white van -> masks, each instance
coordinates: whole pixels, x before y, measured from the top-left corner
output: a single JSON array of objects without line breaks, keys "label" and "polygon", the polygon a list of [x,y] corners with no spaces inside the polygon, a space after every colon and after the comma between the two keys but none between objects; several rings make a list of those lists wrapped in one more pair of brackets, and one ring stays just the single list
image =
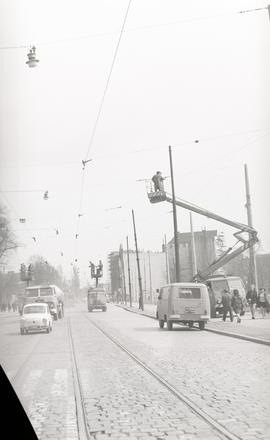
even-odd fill
[{"label": "white van", "polygon": [[160,329],[164,327],[164,323],[167,322],[167,329],[172,331],[173,323],[179,323],[186,324],[191,328],[196,321],[198,324],[201,331],[205,328],[205,324],[210,318],[210,304],[208,290],[205,284],[197,283],[172,283],[160,288],[158,292],[159,293],[157,307],[157,318],[159,322]]}]

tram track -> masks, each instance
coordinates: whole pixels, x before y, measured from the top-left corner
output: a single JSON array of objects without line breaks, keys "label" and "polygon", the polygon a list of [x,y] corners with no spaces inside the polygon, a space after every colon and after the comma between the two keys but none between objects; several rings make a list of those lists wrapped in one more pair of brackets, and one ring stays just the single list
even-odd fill
[{"label": "tram track", "polygon": [[70,318],[67,318],[67,325],[68,329],[69,343],[71,351],[72,375],[73,380],[74,394],[76,404],[77,422],[78,436],[79,440],[90,440],[91,438],[90,434],[88,430],[87,422],[87,418],[84,403],[84,397],[82,387],[81,379],[76,357],[74,340],[72,331],[71,320]]},{"label": "tram track", "polygon": [[189,409],[201,419],[209,425],[215,431],[219,434],[220,438],[225,440],[240,440],[241,438],[231,432],[211,416],[204,411],[195,403],[171,384],[142,360],[137,356],[133,353],[114,337],[108,333],[98,324],[94,320],[90,319],[87,315],[84,315],[86,320],[90,323],[104,335],[108,339],[116,346],[122,351],[126,353],[134,362],[142,368],[172,394],[180,401],[186,405]]}]

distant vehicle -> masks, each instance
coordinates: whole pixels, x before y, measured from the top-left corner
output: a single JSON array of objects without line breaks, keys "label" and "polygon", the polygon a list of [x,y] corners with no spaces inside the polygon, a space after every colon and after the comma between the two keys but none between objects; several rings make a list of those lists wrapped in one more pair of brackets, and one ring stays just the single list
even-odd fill
[{"label": "distant vehicle", "polygon": [[57,286],[53,285],[42,285],[38,286],[30,286],[25,289],[24,303],[26,304],[36,302],[40,303],[41,302],[47,303],[50,309],[50,313],[53,315],[55,320],[63,318],[64,314],[64,294]]},{"label": "distant vehicle", "polygon": [[105,289],[101,288],[92,288],[94,289],[89,289],[87,295],[87,301],[88,311],[91,312],[95,309],[98,309],[103,311],[103,312],[107,311],[107,302]]},{"label": "distant vehicle", "polygon": [[244,284],[241,278],[237,276],[219,275],[221,276],[215,276],[208,278],[205,282],[206,286],[207,284],[210,299],[211,313],[211,317],[216,317],[217,314],[223,314],[223,306],[221,301],[222,297],[222,291],[225,289],[232,294],[234,289],[238,290],[243,302],[243,308],[240,314],[243,315],[245,314],[245,309],[247,304],[246,299],[246,293]]},{"label": "distant vehicle", "polygon": [[205,328],[205,324],[210,318],[210,304],[208,292],[206,285],[202,283],[172,283],[162,287],[159,291],[157,306],[157,317],[161,329],[166,321],[168,330],[172,330],[174,323],[180,323],[185,324],[192,328],[195,322],[199,323],[198,324],[201,331]]},{"label": "distant vehicle", "polygon": [[31,303],[24,306],[20,320],[20,333],[23,334],[27,333],[31,331],[38,331],[45,330],[48,334],[52,329],[52,317],[48,305],[43,303]]}]

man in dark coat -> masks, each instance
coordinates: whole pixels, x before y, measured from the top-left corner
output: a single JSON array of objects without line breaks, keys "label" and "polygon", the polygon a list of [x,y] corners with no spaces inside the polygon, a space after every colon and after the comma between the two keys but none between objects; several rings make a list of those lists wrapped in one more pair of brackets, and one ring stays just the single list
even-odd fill
[{"label": "man in dark coat", "polygon": [[251,315],[252,315],[252,319],[255,319],[255,310],[257,302],[257,292],[254,284],[251,284],[251,288],[249,289],[247,293],[246,298],[250,307]]},{"label": "man in dark coat", "polygon": [[155,175],[152,178],[153,183],[154,181],[154,191],[164,191],[164,187],[163,182],[165,179],[164,177],[163,179],[161,172],[159,171],[157,171]]},{"label": "man in dark coat", "polygon": [[224,288],[222,295],[223,314],[223,319],[224,323],[226,321],[227,313],[229,312],[230,317],[230,321],[233,322],[233,313],[231,303],[231,296],[229,292],[225,289]]}]

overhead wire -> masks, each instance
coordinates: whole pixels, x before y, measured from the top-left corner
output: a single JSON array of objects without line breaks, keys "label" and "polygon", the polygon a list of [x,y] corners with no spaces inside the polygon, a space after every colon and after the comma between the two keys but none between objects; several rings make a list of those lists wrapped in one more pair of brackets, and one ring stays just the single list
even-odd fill
[{"label": "overhead wire", "polygon": [[[89,157],[88,156],[94,140],[98,124],[102,111],[107,92],[109,87],[110,81],[116,60],[118,53],[123,34],[128,15],[130,9],[131,1],[133,0],[129,0],[127,6],[122,24],[121,29],[117,43],[114,52],[111,64],[107,78],[98,109],[97,116],[95,120],[85,157],[84,162],[88,161]],[[83,167],[82,172],[81,182],[80,197],[79,212],[82,208],[82,203],[84,187],[84,183],[85,177],[84,178],[85,167]],[[80,220],[81,218],[78,214],[77,227],[75,238],[78,238],[79,232]]]},{"label": "overhead wire", "polygon": [[[113,70],[124,29],[130,6],[132,0],[130,0],[127,9],[116,48],[114,54],[111,66],[99,107],[97,115],[91,135],[90,140],[86,154],[86,160],[92,147],[95,136],[98,124],[102,111],[103,106]],[[173,22],[154,25],[143,26],[131,29],[126,29],[125,32],[159,27],[172,25],[191,22],[192,21],[203,20],[236,14],[241,14],[255,12],[267,9],[267,7],[263,7],[261,8],[257,8],[235,12],[236,13],[224,14],[218,14],[214,16],[201,17]],[[81,181],[80,197],[79,210],[79,214],[81,213],[83,198],[83,194],[85,177],[85,173],[83,171]],[[115,34],[117,32],[113,32],[107,33],[85,36],[86,37],[78,37],[74,39],[88,38],[93,37]],[[26,48],[30,45],[22,45],[20,46],[12,46],[0,47],[0,49],[17,49]],[[125,154],[134,154],[146,151],[156,150],[158,148],[148,148],[146,149],[136,150]],[[73,38],[67,38],[69,39],[58,40],[53,42],[41,43],[42,45],[73,40]],[[79,230],[80,219],[81,215],[78,215],[77,230],[77,234]],[[176,147],[187,145],[187,143],[183,143],[181,144],[174,144],[175,148]],[[30,190],[26,192],[35,192],[39,190]],[[200,142],[207,140],[205,139],[201,139]],[[14,191],[4,191],[7,192],[16,192]],[[239,149],[246,148],[243,146]],[[162,149],[168,147],[161,147]]]},{"label": "overhead wire", "polygon": [[[174,148],[184,147],[185,146],[196,143],[209,142],[216,140],[220,140],[224,139],[228,137],[241,136],[261,132],[270,132],[270,127],[265,128],[261,128],[252,130],[235,132],[228,133],[214,136],[202,137],[199,136],[198,139],[192,139],[181,142],[172,142]],[[136,149],[122,152],[123,151],[112,153],[101,153],[95,154],[95,161],[100,159],[111,157],[115,157],[121,155],[121,157],[126,156],[133,154],[138,154],[150,151],[163,150],[167,149],[169,146],[162,144],[154,146],[148,147],[136,147]],[[66,165],[80,165],[82,162],[78,160],[77,161],[63,162],[43,162],[39,164],[33,163],[26,163],[15,167],[32,167],[41,166],[41,167],[57,165],[61,166]],[[0,192],[40,192],[45,190],[0,190]],[[1,162],[0,168],[10,167],[9,162],[5,165]]]},{"label": "overhead wire", "polygon": [[[234,11],[226,13],[215,14],[207,16],[195,17],[163,23],[152,24],[148,25],[137,26],[132,28],[125,29],[125,32],[131,32],[158,28],[171,26],[176,25],[189,23],[199,21],[209,20],[217,18],[220,18],[237,15],[256,12],[268,9],[268,6],[264,7],[256,8],[246,10]],[[37,42],[35,46],[43,46],[55,44],[58,44],[87,39],[96,38],[115,35],[120,32],[116,29],[115,31],[103,32],[73,37],[68,37],[49,41],[41,42]],[[31,45],[30,43],[26,44],[4,46],[0,46],[0,50],[25,49],[29,48]]]}]

